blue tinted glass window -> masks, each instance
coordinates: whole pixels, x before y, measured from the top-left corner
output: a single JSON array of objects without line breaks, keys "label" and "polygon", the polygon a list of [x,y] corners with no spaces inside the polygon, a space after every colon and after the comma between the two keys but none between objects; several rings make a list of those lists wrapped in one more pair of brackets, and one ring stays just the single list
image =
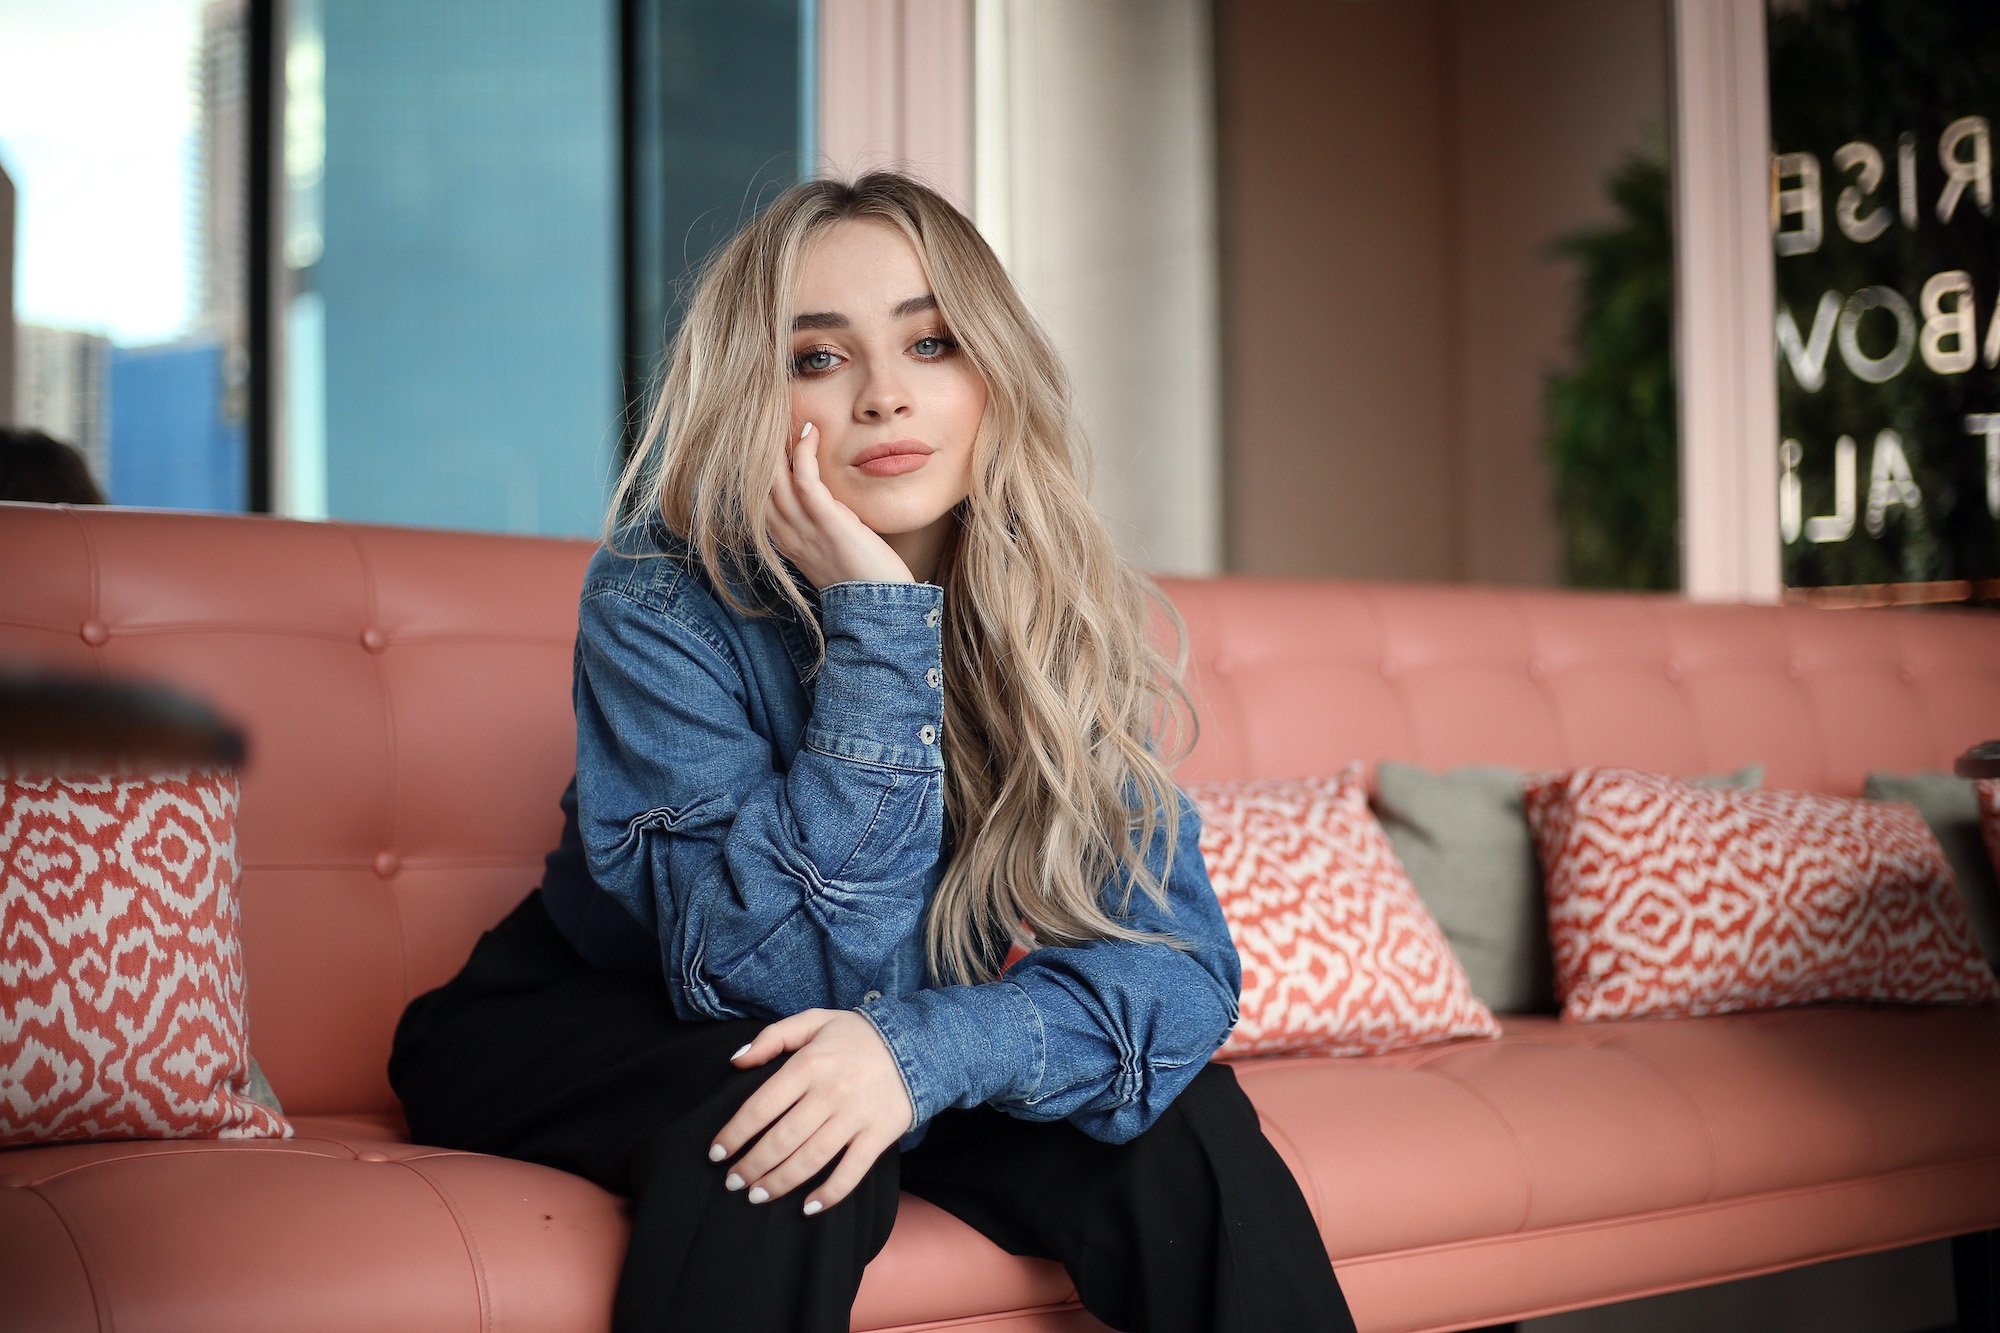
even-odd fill
[{"label": "blue tinted glass window", "polygon": [[589,534],[599,527],[620,431],[616,7],[563,0],[346,0],[292,6],[287,61],[286,361],[287,455],[278,475],[285,508],[358,520],[550,534]]}]

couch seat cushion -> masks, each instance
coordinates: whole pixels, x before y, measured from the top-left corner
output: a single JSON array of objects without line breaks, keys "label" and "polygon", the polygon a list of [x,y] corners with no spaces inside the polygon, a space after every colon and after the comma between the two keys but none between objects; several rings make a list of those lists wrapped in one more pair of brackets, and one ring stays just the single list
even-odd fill
[{"label": "couch seat cushion", "polygon": [[1300,1179],[1336,1260],[1718,1202],[1764,1192],[1875,1177],[1913,1168],[2000,1156],[2000,1004],[1961,1008],[1831,1005],[1704,1018],[1565,1023],[1552,1018],[1505,1016],[1500,1040],[1352,1060],[1305,1059],[1244,1062],[1237,1069],[1272,1138]]},{"label": "couch seat cushion", "polygon": [[[395,1116],[294,1116],[297,1138],[285,1141],[129,1141],[64,1144],[0,1150],[0,1286],[24,1326],[55,1333],[119,1326],[227,1331],[265,1328],[274,1303],[288,1309],[288,1329],[553,1333],[604,1328],[629,1232],[624,1202],[576,1176],[527,1163],[409,1144]],[[923,1201],[905,1195],[891,1244],[870,1268],[856,1305],[854,1327],[871,1329],[1071,1302],[1075,1290],[1058,1264],[1009,1256],[956,1219]]]},{"label": "couch seat cushion", "polygon": [[423,1148],[373,1133],[367,1119],[296,1117],[294,1140],[106,1142],[14,1149],[0,1154],[0,1289],[29,1297],[24,1326],[59,1331],[104,1327],[238,1330],[267,1327],[274,1302],[287,1310],[287,1327],[298,1329],[576,1329],[605,1326],[626,1226],[619,1201],[580,1178],[530,1164]]},{"label": "couch seat cushion", "polygon": [[[1376,1318],[1437,1305],[1437,1276],[1456,1242],[1489,1249],[1497,1240],[1602,1229],[1588,1262],[1616,1290],[1635,1279],[1616,1266],[1663,1234],[1620,1226],[1792,1191],[1811,1210],[1821,1188],[2000,1156],[2000,1004],[1961,1008],[1830,1005],[1715,1017],[1578,1024],[1508,1016],[1500,1039],[1369,1057],[1243,1060],[1234,1067],[1303,1188],[1337,1263],[1352,1266],[1357,1313]],[[29,1327],[56,1331],[122,1326],[245,1330],[266,1327],[271,1301],[283,1302],[290,1328],[449,1331],[602,1329],[628,1234],[623,1202],[574,1176],[525,1163],[406,1144],[393,1116],[297,1116],[295,1140],[84,1143],[0,1150],[0,1282]],[[879,1331],[1069,1304],[1074,1290],[1058,1265],[1009,1256],[942,1211],[906,1195],[892,1239],[863,1279],[853,1327]],[[1019,1326],[1067,1327],[1066,1316]]]}]

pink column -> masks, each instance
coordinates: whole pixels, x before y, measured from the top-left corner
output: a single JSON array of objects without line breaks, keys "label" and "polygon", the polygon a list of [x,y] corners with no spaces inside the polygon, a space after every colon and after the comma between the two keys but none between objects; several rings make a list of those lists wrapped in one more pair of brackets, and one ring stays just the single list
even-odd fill
[{"label": "pink column", "polygon": [[972,0],[822,0],[819,11],[819,170],[849,177],[877,166],[892,166],[924,179],[970,215],[972,208],[973,132]]}]

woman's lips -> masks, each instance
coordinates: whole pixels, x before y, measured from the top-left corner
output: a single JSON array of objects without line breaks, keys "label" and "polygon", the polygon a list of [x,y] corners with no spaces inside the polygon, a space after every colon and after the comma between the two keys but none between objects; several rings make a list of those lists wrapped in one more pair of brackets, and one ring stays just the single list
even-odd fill
[{"label": "woman's lips", "polygon": [[872,476],[892,476],[913,471],[925,465],[931,455],[912,452],[887,455],[855,466],[857,470]]}]

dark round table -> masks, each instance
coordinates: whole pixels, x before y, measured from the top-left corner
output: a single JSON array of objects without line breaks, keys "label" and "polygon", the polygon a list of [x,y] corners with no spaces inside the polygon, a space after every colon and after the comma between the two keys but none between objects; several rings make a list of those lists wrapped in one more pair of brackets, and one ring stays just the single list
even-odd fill
[{"label": "dark round table", "polygon": [[1973,746],[1957,759],[1954,771],[1958,777],[1971,779],[1989,779],[2000,778],[2000,740],[1982,742]]},{"label": "dark round table", "polygon": [[139,680],[103,680],[0,663],[0,763],[19,766],[53,758],[69,763],[129,763],[242,766],[247,748],[244,733],[202,700],[162,683]]}]

